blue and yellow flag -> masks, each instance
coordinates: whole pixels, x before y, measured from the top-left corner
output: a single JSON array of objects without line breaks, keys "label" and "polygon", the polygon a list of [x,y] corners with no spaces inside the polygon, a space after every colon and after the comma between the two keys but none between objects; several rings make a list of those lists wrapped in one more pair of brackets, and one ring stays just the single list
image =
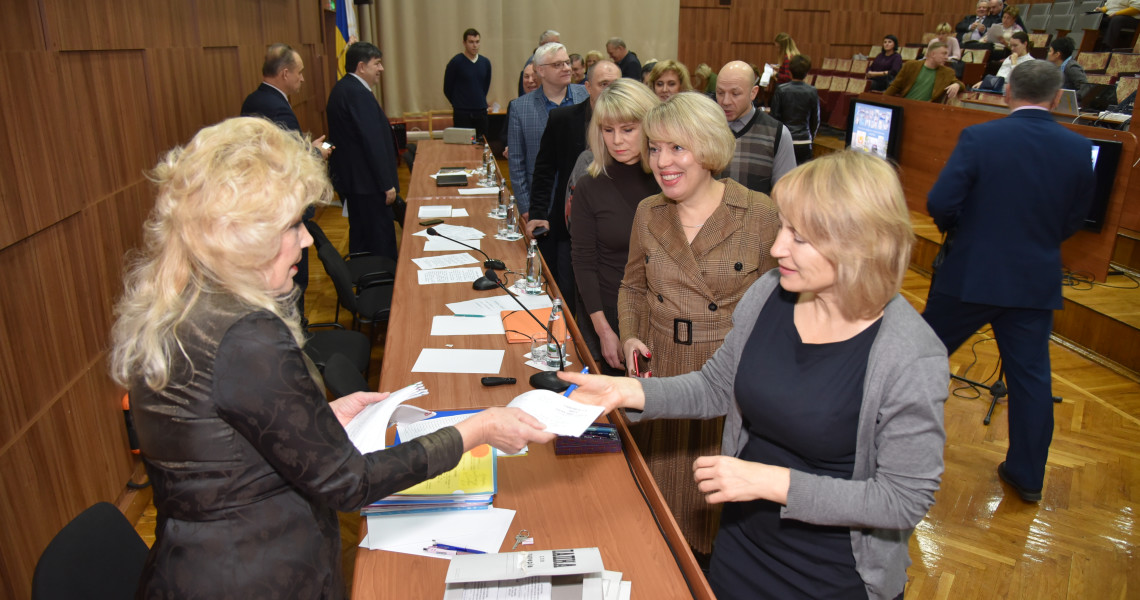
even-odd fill
[{"label": "blue and yellow flag", "polygon": [[358,40],[358,33],[354,0],[336,0],[336,20],[337,32],[336,43],[338,80],[346,75],[344,64],[344,55],[350,39]]}]

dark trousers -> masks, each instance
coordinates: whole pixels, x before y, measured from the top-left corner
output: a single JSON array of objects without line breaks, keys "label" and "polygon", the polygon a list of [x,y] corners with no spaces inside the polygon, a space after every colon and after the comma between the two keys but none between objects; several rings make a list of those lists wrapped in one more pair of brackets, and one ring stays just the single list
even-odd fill
[{"label": "dark trousers", "polygon": [[[298,313],[301,315],[303,324],[305,321],[305,311],[304,293],[307,288],[309,279],[308,262],[308,249],[303,247],[301,260],[297,264],[298,272],[293,276],[294,285],[302,291],[298,298]],[[303,220],[311,220],[315,215],[315,207],[309,206],[303,213]]]},{"label": "dark trousers", "polygon": [[813,158],[813,146],[811,143],[803,144],[798,144],[798,143],[793,145],[797,165],[801,165],[809,161]]},{"label": "dark trousers", "polygon": [[1099,46],[1106,51],[1130,46],[1130,36],[1140,24],[1134,16],[1115,16],[1113,17],[1106,17],[1102,20],[1100,41]]},{"label": "dark trousers", "polygon": [[475,128],[476,142],[482,142],[483,138],[486,134],[488,129],[488,116],[486,110],[480,111],[469,111],[453,110],[453,123],[455,127],[464,128]]},{"label": "dark trousers", "polygon": [[349,253],[366,252],[376,255],[387,256],[393,259],[397,259],[397,249],[394,226],[394,217],[390,206],[385,203],[385,195],[352,195],[348,197],[349,227]]},{"label": "dark trousers", "polygon": [[1009,446],[1006,457],[1006,470],[1019,485],[1031,490],[1041,489],[1054,425],[1049,348],[1049,337],[1052,329],[1053,311],[1044,309],[1011,308],[965,302],[952,296],[931,291],[923,316],[951,354],[983,325],[989,322],[997,343],[1009,390],[1008,414]]},{"label": "dark trousers", "polygon": [[[571,260],[571,241],[569,237],[561,237],[559,232],[552,231],[546,235],[538,238],[538,248],[549,268],[548,280],[552,278],[556,283],[565,298],[573,299],[576,293],[576,285]],[[574,302],[567,302],[566,309],[575,314],[577,307]]]}]

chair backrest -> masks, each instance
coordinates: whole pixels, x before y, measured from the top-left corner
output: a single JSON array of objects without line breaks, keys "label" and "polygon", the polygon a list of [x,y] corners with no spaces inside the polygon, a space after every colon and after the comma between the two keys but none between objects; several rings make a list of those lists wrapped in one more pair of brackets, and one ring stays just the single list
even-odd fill
[{"label": "chair backrest", "polygon": [[1053,15],[1069,15],[1074,13],[1074,2],[1070,1],[1057,1],[1053,2],[1050,14]]},{"label": "chair backrest", "polygon": [[819,90],[829,90],[833,76],[829,75],[819,75],[816,79],[815,83],[815,87]]},{"label": "chair backrest", "polygon": [[1087,79],[1088,83],[1095,84],[1100,84],[1107,85],[1113,83],[1114,76],[1102,73],[1097,74],[1088,74]]},{"label": "chair backrest", "polygon": [[1110,58],[1106,67],[1105,72],[1110,75],[1119,76],[1130,75],[1140,73],[1140,54],[1128,53],[1113,53]]},{"label": "chair backrest", "polygon": [[1047,33],[1049,22],[1049,14],[1035,14],[1026,21],[1026,26],[1030,31],[1035,32]]},{"label": "chair backrest", "polygon": [[1074,30],[1075,16],[1071,14],[1065,14],[1063,15],[1051,14],[1048,20],[1048,24],[1045,32],[1056,35],[1060,31],[1069,32]]},{"label": "chair backrest", "polygon": [[326,360],[323,375],[325,385],[336,399],[359,391],[371,391],[367,381],[349,358],[342,354],[336,352]]},{"label": "chair backrest", "polygon": [[829,91],[842,92],[846,91],[848,78],[842,77],[837,76],[832,78],[831,83],[829,87]]},{"label": "chair backrest", "polygon": [[1088,31],[1098,30],[1104,17],[1104,13],[1097,12],[1090,14],[1078,14],[1074,28],[1076,30]]},{"label": "chair backrest", "polygon": [[1103,73],[1107,67],[1111,53],[1107,52],[1082,52],[1077,55],[1076,59],[1078,63],[1084,68],[1086,72],[1093,73]]},{"label": "chair backrest", "polygon": [[977,64],[987,64],[989,54],[989,50],[985,49],[963,49],[961,59],[963,63]]},{"label": "chair backrest", "polygon": [[1036,4],[1031,4],[1027,12],[1022,12],[1023,18],[1031,18],[1041,16],[1048,17],[1052,9],[1052,5],[1047,3],[1038,3]]},{"label": "chair backrest", "polygon": [[868,57],[871,58],[877,57],[882,51],[882,47],[879,45],[875,45],[877,46],[872,46],[867,54]]},{"label": "chair backrest", "polygon": [[326,245],[331,245],[331,242],[327,236],[316,222],[312,220],[305,220],[304,225],[314,240],[314,247],[319,251],[320,248]]},{"label": "chair backrest", "polygon": [[848,59],[836,59],[835,71],[838,73],[848,73],[851,71],[852,59],[848,58]]},{"label": "chair backrest", "polygon": [[899,49],[899,53],[901,57],[904,61],[915,60],[918,56],[918,48],[914,47],[903,47]]},{"label": "chair backrest", "polygon": [[1047,48],[1051,40],[1051,36],[1049,34],[1041,32],[1043,33],[1029,33],[1028,36],[1030,40],[1031,48],[1038,49],[1043,49]]},{"label": "chair backrest", "polygon": [[867,81],[866,79],[853,77],[848,80],[845,92],[853,94],[860,94],[866,91]]},{"label": "chair backrest", "polygon": [[851,62],[850,73],[858,75],[865,75],[868,69],[870,61],[866,60],[857,60],[853,59]]},{"label": "chair backrest", "polygon": [[131,598],[135,596],[148,552],[147,546],[124,515],[112,504],[100,502],[85,510],[58,532],[41,555],[34,570],[32,589],[32,600],[78,600],[112,598]]},{"label": "chair backrest", "polygon": [[814,80],[816,76],[817,75],[808,73],[810,74],[806,75],[804,80],[808,85],[812,85]]},{"label": "chair backrest", "polygon": [[922,45],[928,45],[931,41],[937,37],[937,33],[927,32],[922,35],[921,40]]},{"label": "chair backrest", "polygon": [[1140,84],[1140,77],[1131,76],[1129,77],[1123,77],[1117,80],[1116,85],[1116,91],[1117,103],[1122,102],[1130,95],[1136,92]]},{"label": "chair backrest", "polygon": [[358,313],[356,296],[353,288],[352,277],[349,267],[332,244],[327,244],[317,250],[318,257],[334,285],[340,305],[354,315]]},{"label": "chair backrest", "polygon": [[1074,12],[1079,13],[1087,13],[1092,11],[1099,7],[1103,3],[1102,0],[1088,0],[1081,2],[1079,6]]},{"label": "chair backrest", "polygon": [[836,66],[836,58],[825,58],[822,63],[821,70],[825,73],[829,74],[835,70]]}]

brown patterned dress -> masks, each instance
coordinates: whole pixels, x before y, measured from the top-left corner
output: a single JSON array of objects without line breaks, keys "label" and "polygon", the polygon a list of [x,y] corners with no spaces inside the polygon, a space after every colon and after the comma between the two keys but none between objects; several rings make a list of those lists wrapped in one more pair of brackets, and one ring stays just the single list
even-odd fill
[{"label": "brown patterned dress", "polygon": [[[677,216],[677,203],[660,194],[642,201],[637,210],[629,246],[629,258],[619,292],[620,336],[622,343],[631,338],[641,339],[653,354],[650,363],[654,377],[679,375],[700,369],[720,345],[732,326],[732,313],[738,301],[758,277],[777,265],[769,252],[779,228],[777,208],[768,196],[751,190],[726,178],[724,198],[690,244]],[[692,463],[698,456],[719,455],[723,418],[709,421],[674,420],[645,423],[634,427],[635,437],[662,492],[690,545],[698,552],[709,553],[717,530],[719,512],[708,507],[692,479]]]}]

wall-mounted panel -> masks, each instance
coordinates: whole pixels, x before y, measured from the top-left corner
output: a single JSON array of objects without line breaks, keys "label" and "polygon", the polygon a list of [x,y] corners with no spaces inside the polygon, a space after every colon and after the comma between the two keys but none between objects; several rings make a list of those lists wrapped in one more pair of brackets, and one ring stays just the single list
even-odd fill
[{"label": "wall-mounted panel", "polygon": [[46,43],[43,36],[43,29],[37,0],[7,0],[2,9],[3,17],[0,21],[0,51],[15,50],[46,50]]},{"label": "wall-mounted panel", "polygon": [[145,50],[147,85],[154,114],[163,116],[157,119],[153,130],[154,146],[160,151],[187,142],[200,127],[202,120],[202,107],[197,90],[201,87],[203,79],[201,71],[203,60],[202,48],[157,48]]},{"label": "wall-mounted panel", "polygon": [[255,86],[244,86],[240,72],[240,60],[238,46],[225,48],[207,48],[203,50],[202,82],[197,92],[197,96],[201,102],[202,124],[210,124],[218,122],[228,117],[240,114],[240,108],[245,96],[252,92]]},{"label": "wall-mounted panel", "polygon": [[74,51],[85,50],[115,50],[198,45],[197,24],[194,3],[181,0],[149,0],[145,2],[123,2],[119,0],[86,0],[80,3],[69,0],[43,0],[47,31],[54,50]]},{"label": "wall-mounted panel", "polygon": [[[83,90],[82,94],[70,94],[67,99],[67,112],[80,129],[65,137],[76,150],[76,167],[82,178],[84,193],[90,198],[99,198],[117,192],[143,178],[140,167],[153,165],[158,153],[151,130],[157,126],[155,114],[149,104],[142,51],[117,51],[110,52],[60,53],[61,75],[73,90]],[[161,115],[165,119],[175,116]]]},{"label": "wall-mounted panel", "polygon": [[[271,41],[268,43],[283,42],[295,46],[300,44],[301,36],[300,17],[298,7],[298,0],[261,0],[261,10],[262,26],[265,39]],[[311,0],[303,0],[305,4],[312,6],[317,3]]]}]

